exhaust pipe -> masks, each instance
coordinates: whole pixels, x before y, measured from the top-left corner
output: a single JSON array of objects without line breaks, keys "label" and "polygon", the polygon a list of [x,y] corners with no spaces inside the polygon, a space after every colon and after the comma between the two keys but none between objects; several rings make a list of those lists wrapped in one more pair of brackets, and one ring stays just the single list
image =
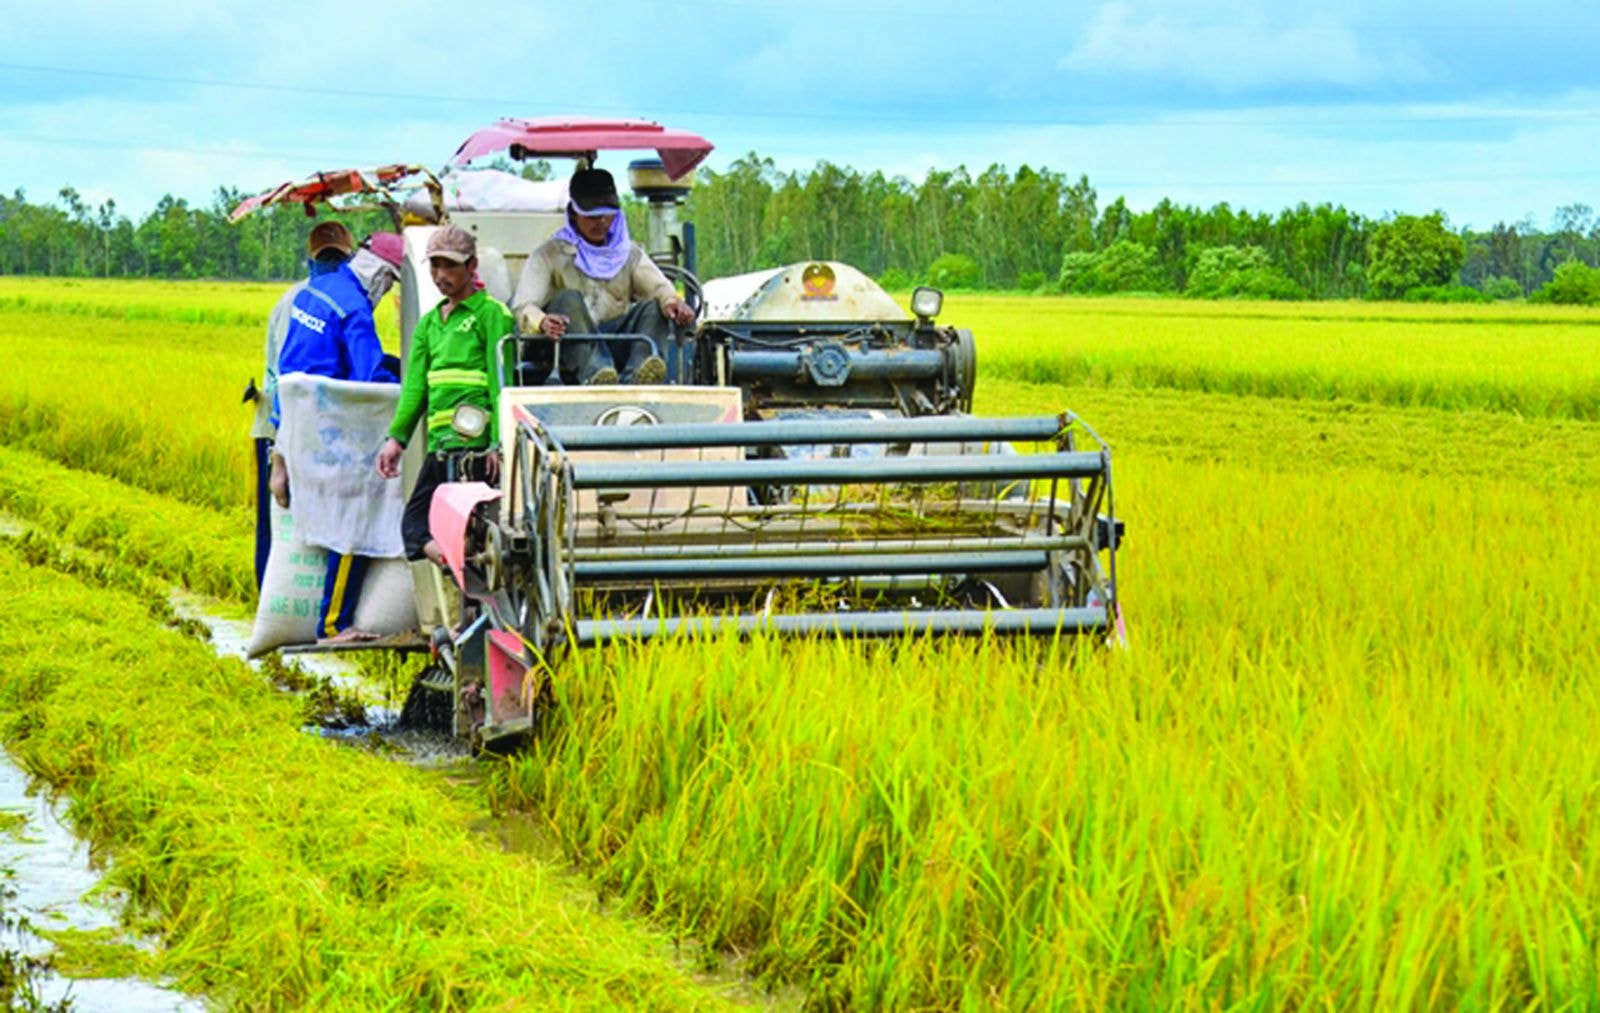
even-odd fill
[{"label": "exhaust pipe", "polygon": [[685,229],[679,219],[679,212],[694,184],[693,171],[677,180],[669,179],[660,159],[639,159],[630,162],[628,170],[629,184],[635,196],[646,202],[647,224],[646,251],[659,263],[688,267],[689,254],[685,238]]}]

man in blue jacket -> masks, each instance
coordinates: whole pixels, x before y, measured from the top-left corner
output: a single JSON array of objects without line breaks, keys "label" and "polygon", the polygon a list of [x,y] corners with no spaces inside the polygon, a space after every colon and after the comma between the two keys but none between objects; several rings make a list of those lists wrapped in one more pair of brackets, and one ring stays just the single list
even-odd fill
[{"label": "man in blue jacket", "polygon": [[[300,372],[340,380],[398,383],[397,362],[382,351],[371,309],[399,272],[392,264],[387,284],[381,278],[363,279],[351,265],[356,249],[352,234],[342,223],[326,220],[313,228],[307,242],[312,266],[307,285],[295,295],[289,308],[289,325],[278,357],[278,377]],[[371,634],[353,627],[353,617],[369,558],[330,551],[317,632],[325,642],[341,643],[373,639]],[[274,454],[271,482],[273,494],[281,506],[288,506],[289,492],[283,460]],[[281,422],[281,409],[275,398],[272,419],[274,427]]]}]

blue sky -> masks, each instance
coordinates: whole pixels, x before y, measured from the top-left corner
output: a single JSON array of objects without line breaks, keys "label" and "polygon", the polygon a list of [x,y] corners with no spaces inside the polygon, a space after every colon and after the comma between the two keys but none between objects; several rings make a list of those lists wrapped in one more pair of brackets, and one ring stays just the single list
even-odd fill
[{"label": "blue sky", "polygon": [[1303,201],[1333,201],[1370,215],[1443,209],[1458,226],[1530,219],[1545,227],[1558,205],[1600,203],[1600,77],[1593,54],[1600,6],[1563,0],[1523,3],[1204,3],[1181,0],[990,4],[856,0],[662,0],[605,4],[391,2],[384,5],[201,3],[146,4],[59,0],[7,11],[0,74],[0,190],[49,199],[64,185],[141,215],[165,192],[203,202],[224,183],[252,191],[311,170],[410,159],[438,166],[473,129],[504,115],[638,115],[702,132],[718,145],[712,167],[754,150],[791,169],[823,160],[918,178],[929,168],[1035,165],[1090,177],[1104,203],[1120,194],[1140,208],[1161,200],[1274,210]]}]

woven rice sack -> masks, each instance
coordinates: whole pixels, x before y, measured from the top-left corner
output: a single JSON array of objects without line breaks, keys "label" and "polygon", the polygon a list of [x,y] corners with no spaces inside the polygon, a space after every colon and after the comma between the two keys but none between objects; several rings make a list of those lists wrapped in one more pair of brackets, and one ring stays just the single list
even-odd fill
[{"label": "woven rice sack", "polygon": [[[253,659],[282,646],[315,642],[319,636],[317,624],[328,557],[323,548],[308,546],[296,534],[292,513],[273,502],[271,506],[272,545],[247,654]],[[382,636],[416,629],[417,620],[410,567],[403,559],[377,559],[369,565],[355,613],[356,627]]]}]

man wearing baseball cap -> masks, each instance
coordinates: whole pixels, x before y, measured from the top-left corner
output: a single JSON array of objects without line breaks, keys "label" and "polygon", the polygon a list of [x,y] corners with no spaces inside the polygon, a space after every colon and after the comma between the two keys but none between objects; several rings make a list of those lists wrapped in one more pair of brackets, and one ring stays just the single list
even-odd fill
[{"label": "man wearing baseball cap", "polygon": [[[375,327],[372,309],[398,278],[402,247],[391,234],[377,233],[358,249],[350,230],[340,221],[320,221],[308,235],[310,278],[287,293],[269,320],[267,358],[269,366],[265,401],[273,407],[268,422],[274,437],[282,416],[277,394],[277,377],[295,373],[366,382],[398,382],[398,361],[383,352]],[[371,639],[371,635],[353,627],[353,616],[369,559],[329,551],[318,630],[322,638],[336,642]],[[281,506],[288,507],[290,499],[287,470],[281,457],[273,453],[268,485]],[[274,337],[282,327],[274,370]]]},{"label": "man wearing baseball cap", "polygon": [[[499,340],[516,329],[510,310],[475,285],[474,276],[478,265],[474,236],[456,225],[437,228],[427,243],[431,279],[444,298],[421,318],[414,330],[400,398],[388,437],[377,457],[377,471],[387,479],[400,476],[400,459],[419,422],[425,421],[426,456],[403,516],[402,535],[408,560],[427,558],[442,566],[445,561],[429,530],[428,517],[434,490],[449,478],[497,482],[499,467],[496,408],[499,390],[499,375],[495,360]],[[486,422],[476,434],[465,433],[458,425],[458,411],[463,417],[486,412]]]},{"label": "man wearing baseball cap", "polygon": [[[581,169],[570,178],[566,225],[532,253],[524,266],[512,303],[521,331],[558,341],[566,334],[641,334],[654,338],[659,348],[670,336],[671,324],[690,324],[695,316],[645,250],[630,239],[613,177],[603,169]],[[665,362],[644,343],[619,340],[610,342],[572,342],[560,346],[560,368],[564,379],[586,384],[616,383],[620,377],[623,382],[660,383],[666,376]]]}]

